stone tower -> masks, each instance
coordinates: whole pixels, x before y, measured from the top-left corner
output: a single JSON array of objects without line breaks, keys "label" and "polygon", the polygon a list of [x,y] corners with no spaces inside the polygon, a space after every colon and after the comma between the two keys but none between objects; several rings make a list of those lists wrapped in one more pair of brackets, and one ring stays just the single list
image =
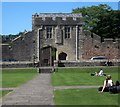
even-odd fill
[{"label": "stone tower", "polygon": [[36,49],[37,61],[44,66],[45,65],[53,65],[53,61],[75,61],[79,60],[81,55],[80,50],[80,39],[82,32],[82,15],[80,14],[62,13],[41,13],[39,14],[34,14],[32,17],[32,29],[35,33],[35,36],[37,41],[36,45]]}]

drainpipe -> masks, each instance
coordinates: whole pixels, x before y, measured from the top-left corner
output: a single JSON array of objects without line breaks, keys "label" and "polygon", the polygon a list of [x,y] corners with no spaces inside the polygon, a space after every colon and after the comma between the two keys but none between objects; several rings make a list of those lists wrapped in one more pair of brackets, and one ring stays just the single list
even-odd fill
[{"label": "drainpipe", "polygon": [[42,30],[42,28],[38,28],[37,35],[37,62],[41,61],[40,60],[40,30]]},{"label": "drainpipe", "polygon": [[76,26],[76,62],[78,59],[78,26]]}]

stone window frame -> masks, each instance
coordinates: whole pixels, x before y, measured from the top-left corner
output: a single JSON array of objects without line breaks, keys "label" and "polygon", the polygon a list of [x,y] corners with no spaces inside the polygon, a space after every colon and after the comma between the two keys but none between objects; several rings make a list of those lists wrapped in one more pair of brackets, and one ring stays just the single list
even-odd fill
[{"label": "stone window frame", "polygon": [[46,38],[47,39],[52,39],[53,37],[53,26],[45,26]]},{"label": "stone window frame", "polygon": [[[71,27],[70,26],[64,26],[64,35],[65,35],[65,39],[68,39],[71,38]],[[66,30],[68,30],[66,31]],[[67,29],[66,29],[67,28]]]}]

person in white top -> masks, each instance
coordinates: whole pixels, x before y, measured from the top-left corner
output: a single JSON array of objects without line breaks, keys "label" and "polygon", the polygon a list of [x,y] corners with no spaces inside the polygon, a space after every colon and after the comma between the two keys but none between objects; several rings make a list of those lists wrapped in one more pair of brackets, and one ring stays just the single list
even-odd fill
[{"label": "person in white top", "polygon": [[98,76],[103,76],[103,71],[102,68],[98,74]]},{"label": "person in white top", "polygon": [[110,75],[107,75],[105,81],[104,79],[104,83],[103,87],[99,87],[98,91],[101,92],[109,92],[109,87],[113,86],[113,82]]}]

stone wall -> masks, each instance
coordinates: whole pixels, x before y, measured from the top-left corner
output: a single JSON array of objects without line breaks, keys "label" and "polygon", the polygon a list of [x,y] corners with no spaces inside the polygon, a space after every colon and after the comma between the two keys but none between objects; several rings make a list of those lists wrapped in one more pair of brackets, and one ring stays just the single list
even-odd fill
[{"label": "stone wall", "polygon": [[50,46],[48,45],[52,46],[57,49],[56,59],[58,59],[58,55],[62,52],[66,53],[67,55],[67,60],[75,60],[75,26],[73,26],[73,28],[71,32],[73,33],[73,34],[70,39],[65,38],[67,39],[65,39],[64,34],[62,38],[63,38],[62,44],[59,44],[55,43],[55,36],[53,33],[53,37],[49,39],[46,39],[45,34],[43,32],[45,32],[44,28],[43,31],[41,31],[41,34],[43,34],[43,37],[41,37],[40,44],[41,42],[40,46],[41,48],[46,46]]},{"label": "stone wall", "polygon": [[[76,61],[76,52],[77,54],[77,60],[83,62],[83,60],[89,60],[91,57],[96,56],[106,56],[110,58],[111,60],[116,59],[120,59],[120,53],[119,55],[120,47],[120,43],[119,45],[120,39],[117,39],[113,41],[112,39],[104,39],[104,42],[101,42],[101,38],[97,35],[88,31],[83,31],[82,26],[82,18],[81,14],[68,14],[64,13],[66,14],[36,14],[32,16],[32,31],[24,33],[24,34],[16,38],[9,44],[2,44],[2,58],[5,59],[13,59],[19,61],[36,61],[37,55],[37,49],[41,49],[40,50],[44,47],[51,46],[55,48],[56,48],[56,58],[54,59],[58,60],[58,58],[59,54],[63,52],[67,54],[67,56],[66,60],[70,62],[71,61]],[[52,38],[46,38],[46,26],[52,26]],[[65,38],[65,26],[69,26],[71,30],[70,38]],[[76,50],[76,30],[77,32],[77,53]],[[39,35],[39,41],[38,38],[38,33]],[[38,40],[39,42],[39,48],[38,45]],[[41,50],[39,53],[40,54]]]},{"label": "stone wall", "polygon": [[33,56],[35,52],[35,42],[36,42],[34,38],[34,32],[26,32],[26,33],[16,38],[9,44],[2,45],[2,57],[3,61],[5,59],[9,60],[7,59],[11,59],[15,61],[33,61]]},{"label": "stone wall", "polygon": [[[82,24],[82,15],[80,14],[65,14],[67,13],[63,14],[64,13],[57,14],[53,13],[55,14],[39,14],[33,15],[32,20],[32,29],[35,30],[36,34],[36,36],[38,35],[38,31],[36,31],[40,28],[42,29],[39,32],[40,36],[39,34],[40,40],[40,50],[43,47],[48,46],[52,46],[57,49],[56,54],[56,58],[58,61],[58,55],[62,52],[66,53],[67,55],[67,60],[76,60],[76,43],[75,43],[76,41],[76,26],[78,27],[77,29],[81,29],[80,28]],[[53,30],[52,34],[52,38],[46,38],[46,26],[52,26],[52,30]],[[65,27],[68,26],[70,27],[70,33],[71,31],[70,38],[65,38]]]},{"label": "stone wall", "polygon": [[2,52],[2,58],[1,56],[2,60],[1,58],[0,60],[6,61],[10,61],[9,60],[13,59],[12,51],[11,48],[10,44],[1,44]]},{"label": "stone wall", "polygon": [[28,32],[23,35],[15,39],[12,43],[12,48],[13,58],[20,61],[29,61],[33,60],[34,51],[35,47],[34,48],[35,44],[34,36],[33,32]]},{"label": "stone wall", "polygon": [[[54,64],[55,67],[87,67],[91,66],[89,67],[94,66],[107,66],[105,61],[61,61],[59,65],[57,61],[55,61]],[[120,66],[120,61],[116,62],[117,61],[115,61],[111,62],[112,63],[108,66]]]},{"label": "stone wall", "polygon": [[3,62],[5,63],[0,63],[0,68],[24,68],[29,67],[27,68],[31,67],[35,67],[36,66],[32,63],[34,62]]},{"label": "stone wall", "polygon": [[105,56],[109,58],[110,59],[120,59],[120,55],[119,53],[120,49],[120,45],[119,43],[120,39],[112,40],[114,39],[104,39],[104,42],[101,42],[101,38],[97,35],[93,34],[88,31],[85,31],[83,35],[84,40],[83,38],[82,51],[82,58],[85,59],[89,59],[94,56]]}]

